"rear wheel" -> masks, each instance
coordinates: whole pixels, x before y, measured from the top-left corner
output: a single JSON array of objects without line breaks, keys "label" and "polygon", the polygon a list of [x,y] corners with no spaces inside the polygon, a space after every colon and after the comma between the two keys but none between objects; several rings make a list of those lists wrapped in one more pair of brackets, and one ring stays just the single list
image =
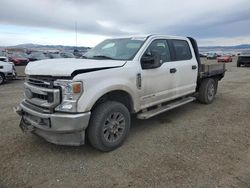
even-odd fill
[{"label": "rear wheel", "polygon": [[5,79],[4,75],[1,73],[0,74],[0,85],[3,84],[3,83]]},{"label": "rear wheel", "polygon": [[90,121],[89,127],[87,131],[87,134],[90,144],[95,148],[102,151],[110,151],[115,149],[121,146],[127,137],[129,132],[130,126],[130,114],[127,108],[122,104],[118,102],[112,101],[108,101],[99,105],[93,110]]},{"label": "rear wheel", "polygon": [[241,67],[241,65],[239,61],[237,61],[237,67]]},{"label": "rear wheel", "polygon": [[214,79],[210,78],[203,80],[200,86],[199,90],[199,94],[198,99],[201,103],[206,104],[211,104],[213,101],[217,92],[217,89],[218,81]]}]

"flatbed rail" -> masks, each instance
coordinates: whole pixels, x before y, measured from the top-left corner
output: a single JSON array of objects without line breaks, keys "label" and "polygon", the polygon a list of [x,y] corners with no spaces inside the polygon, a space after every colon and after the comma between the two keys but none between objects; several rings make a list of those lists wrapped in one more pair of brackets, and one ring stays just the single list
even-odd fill
[{"label": "flatbed rail", "polygon": [[203,78],[210,77],[218,75],[224,76],[225,71],[226,73],[226,68],[225,63],[222,63],[218,64],[201,64],[200,69],[199,78]]}]

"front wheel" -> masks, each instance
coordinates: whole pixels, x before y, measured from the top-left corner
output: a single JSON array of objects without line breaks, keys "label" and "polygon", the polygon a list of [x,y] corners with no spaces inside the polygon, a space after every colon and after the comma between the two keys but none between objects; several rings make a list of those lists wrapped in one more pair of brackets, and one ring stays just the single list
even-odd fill
[{"label": "front wheel", "polygon": [[237,67],[241,67],[241,66],[240,62],[237,62]]},{"label": "front wheel", "polygon": [[122,104],[118,102],[112,101],[108,101],[98,105],[93,111],[91,117],[89,126],[87,132],[87,134],[90,144],[95,148],[102,151],[110,151],[115,149],[121,146],[127,137],[129,132],[130,126],[130,114],[127,108]]},{"label": "front wheel", "polygon": [[3,74],[1,72],[0,74],[0,85],[3,84],[5,79]]},{"label": "front wheel", "polygon": [[215,97],[217,90],[218,81],[214,79],[210,78],[209,78],[207,79],[206,79],[202,81],[199,89],[199,93],[198,100],[202,103],[207,104],[211,104],[213,101]]}]

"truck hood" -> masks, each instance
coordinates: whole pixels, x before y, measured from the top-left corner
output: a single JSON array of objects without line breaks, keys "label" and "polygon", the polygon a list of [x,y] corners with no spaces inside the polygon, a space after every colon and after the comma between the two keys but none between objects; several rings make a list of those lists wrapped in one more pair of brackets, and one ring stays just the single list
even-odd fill
[{"label": "truck hood", "polygon": [[8,62],[0,61],[0,65],[3,66],[13,66],[13,63],[12,62]]},{"label": "truck hood", "polygon": [[32,62],[31,62],[27,65],[25,70],[25,74],[29,75],[54,76],[73,76],[80,73],[96,71],[104,69],[107,69],[121,67],[126,63],[126,61],[108,60],[103,60],[83,59],[68,58],[64,59],[51,59]]}]

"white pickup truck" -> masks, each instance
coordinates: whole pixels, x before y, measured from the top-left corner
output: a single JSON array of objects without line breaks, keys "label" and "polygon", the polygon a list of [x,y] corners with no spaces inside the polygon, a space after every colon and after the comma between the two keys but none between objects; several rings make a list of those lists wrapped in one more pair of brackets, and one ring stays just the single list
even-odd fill
[{"label": "white pickup truck", "polygon": [[195,40],[191,38],[160,35],[149,35],[151,36],[107,39],[86,53],[82,59],[67,59],[45,60],[38,62],[32,62],[27,65],[25,72],[27,76],[24,86],[25,90],[25,98],[20,104],[16,111],[21,117],[20,127],[24,131],[28,131],[40,136],[52,143],[66,145],[83,145],[87,138],[92,146],[102,151],[110,151],[122,145],[128,135],[131,123],[130,114],[136,114],[138,119],[147,119],[154,116],[198,99],[201,103],[210,104],[214,100],[219,80],[223,79],[225,72],[225,64],[204,65],[200,63],[198,47]]},{"label": "white pickup truck", "polygon": [[6,80],[10,80],[15,78],[16,76],[16,72],[14,64],[8,61],[8,58],[3,56],[0,56],[0,85],[3,84]]}]

